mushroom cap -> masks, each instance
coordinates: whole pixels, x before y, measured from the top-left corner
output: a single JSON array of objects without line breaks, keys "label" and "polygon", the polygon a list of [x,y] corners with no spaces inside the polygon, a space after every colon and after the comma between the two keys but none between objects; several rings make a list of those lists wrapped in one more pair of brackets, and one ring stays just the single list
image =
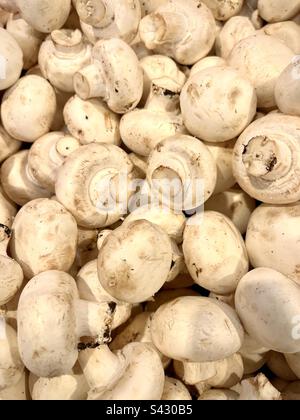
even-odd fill
[{"label": "mushroom cap", "polygon": [[6,159],[17,152],[20,148],[22,144],[21,142],[13,138],[6,132],[4,128],[0,124],[0,163],[1,163]]},{"label": "mushroom cap", "polygon": [[145,220],[137,220],[114,230],[105,240],[99,252],[98,261],[98,273],[99,279],[103,287],[106,291],[117,299],[132,303],[139,303],[148,299],[152,296],[160,289],[167,279],[170,271],[172,259],[172,252],[171,241],[165,232],[157,226]]},{"label": "mushroom cap", "polygon": [[3,98],[1,108],[1,115],[3,126],[10,135],[16,139],[31,143],[43,135],[50,131],[50,128],[53,121],[56,109],[56,97],[55,92],[49,82],[40,76],[32,75],[21,77],[16,84],[6,91]]},{"label": "mushroom cap", "polygon": [[7,226],[9,228],[11,228],[13,221],[14,218],[17,212],[17,208],[16,204],[11,201],[3,189],[3,188],[0,183],[0,224]]},{"label": "mushroom cap", "polygon": [[8,158],[1,166],[1,180],[3,188],[8,197],[15,203],[22,206],[34,199],[51,196],[51,192],[43,188],[37,182],[31,175],[28,169],[28,160],[29,150],[21,150]]},{"label": "mushroom cap", "polygon": [[[131,192],[129,191],[128,184],[133,178],[133,165],[125,152],[120,148],[114,145],[106,144],[97,144],[93,143],[81,147],[70,155],[59,169],[55,189],[57,198],[74,216],[78,224],[83,227],[96,228],[108,226],[118,221],[123,213],[127,211],[127,202]],[[118,186],[119,183],[121,187],[121,192]]]},{"label": "mushroom cap", "polygon": [[69,99],[64,108],[64,119],[69,132],[76,138],[78,138],[81,144],[98,143],[105,143],[119,145],[120,143],[119,121],[119,117],[108,108],[101,100],[97,99],[82,100],[79,96],[75,95]]},{"label": "mushroom cap", "polygon": [[171,400],[191,400],[192,398],[187,388],[180,380],[166,376],[165,381],[163,393],[161,399],[164,400],[170,401]]},{"label": "mushroom cap", "polygon": [[52,271],[46,271],[32,278],[24,288],[20,297],[18,308],[18,344],[21,357],[25,365],[31,372],[40,377],[53,377],[62,375],[68,373],[73,367],[78,357],[75,305],[75,299],[78,299],[78,293],[74,279],[66,273],[54,270]]},{"label": "mushroom cap", "polygon": [[277,81],[275,88],[275,96],[277,105],[281,112],[285,114],[299,116],[300,118],[300,106],[299,102],[300,88],[300,76],[299,78],[300,70],[300,61],[298,55],[297,59],[287,66],[281,74]]},{"label": "mushroom cap", "polygon": [[152,338],[155,345],[163,354],[176,360],[195,362],[207,362],[223,359],[237,352],[241,348],[243,337],[243,329],[237,316],[233,309],[229,306],[225,304],[209,298],[194,296],[186,296],[177,298],[172,301],[161,306],[155,313],[152,320],[151,327]]},{"label": "mushroom cap", "polygon": [[296,15],[300,12],[300,5],[299,0],[290,0],[287,2],[284,0],[272,0],[272,3],[268,0],[259,0],[257,5],[259,14],[262,18],[268,22],[275,22],[288,20]]},{"label": "mushroom cap", "polygon": [[18,213],[13,223],[13,234],[10,245],[11,252],[13,256],[19,263],[23,269],[25,277],[30,278],[44,271],[53,270],[60,270],[68,272],[75,258],[77,242],[77,225],[75,220],[71,214],[57,201],[42,198],[31,201],[22,207]]},{"label": "mushroom cap", "polygon": [[19,352],[17,340],[17,335],[14,329],[10,325],[6,323],[4,318],[0,317],[0,391],[4,390],[8,388],[17,384],[21,378],[24,368]]},{"label": "mushroom cap", "polygon": [[300,299],[300,287],[294,282],[282,274],[270,268],[257,268],[246,274],[240,281],[237,288],[235,296],[235,306],[238,314],[247,332],[256,340],[266,347],[273,350],[283,353],[295,353],[300,351],[299,323]]},{"label": "mushroom cap", "polygon": [[0,255],[0,306],[4,305],[11,300],[20,288],[22,284],[23,280],[23,273],[22,269],[18,263],[11,258],[4,255]]},{"label": "mushroom cap", "polygon": [[23,54],[21,49],[17,42],[11,34],[6,30],[0,27],[0,91],[8,88],[12,86],[19,78],[21,74],[23,66]]},{"label": "mushroom cap", "polygon": [[225,66],[216,66],[207,68],[194,74],[183,87],[180,97],[180,102],[183,119],[186,126],[190,133],[205,141],[212,142],[222,142],[230,140],[238,136],[251,122],[256,114],[257,100],[256,94],[253,86],[249,81],[235,70]]},{"label": "mushroom cap", "polygon": [[240,12],[243,6],[243,0],[233,0],[235,1],[229,0],[222,1],[216,0],[202,0],[203,3],[212,11],[215,18],[216,19],[222,21],[226,21],[232,17]]}]

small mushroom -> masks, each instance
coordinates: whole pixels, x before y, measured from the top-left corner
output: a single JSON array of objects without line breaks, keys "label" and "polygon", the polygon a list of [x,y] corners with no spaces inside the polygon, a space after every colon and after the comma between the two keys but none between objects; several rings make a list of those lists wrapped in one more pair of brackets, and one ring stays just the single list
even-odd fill
[{"label": "small mushroom", "polygon": [[6,130],[13,138],[27,142],[32,143],[40,137],[50,131],[50,129],[56,110],[56,99],[55,92],[51,85],[43,78],[35,75],[29,75],[21,78],[15,85],[5,92],[2,102],[1,109],[1,116],[3,125]]},{"label": "small mushroom", "polygon": [[4,190],[8,197],[15,203],[21,206],[34,199],[44,197],[51,197],[51,192],[43,188],[31,174],[28,167],[28,158],[29,150],[23,150],[9,157],[1,166],[1,182]]},{"label": "small mushroom", "polygon": [[[186,126],[190,133],[205,141],[212,142],[222,142],[230,140],[239,135],[252,121],[256,113],[257,99],[254,88],[246,78],[240,76],[238,72],[228,67],[215,66],[208,68],[196,73],[188,79],[182,90],[180,97],[180,102],[183,119]],[[214,99],[218,97],[217,101]]]},{"label": "small mushroom", "polygon": [[297,15],[300,11],[300,0],[289,0],[288,2],[285,0],[272,0],[271,2],[268,0],[258,0],[258,8],[259,14],[265,21],[270,22],[279,22],[287,20]]},{"label": "small mushroom", "polygon": [[55,184],[58,170],[68,156],[75,150],[80,147],[79,141],[73,137],[63,132],[51,132],[44,135],[34,142],[29,151],[28,158],[28,169],[33,176],[42,187],[53,193],[55,192]]},{"label": "small mushroom", "polygon": [[92,51],[92,64],[84,68],[75,74],[74,79],[74,88],[77,95],[84,100],[96,97],[103,99],[114,113],[123,114],[135,108],[142,96],[143,88],[143,72],[136,55],[130,46],[120,39],[112,38],[113,39],[97,41]]},{"label": "small mushroom", "polygon": [[54,30],[49,37],[44,41],[40,47],[38,61],[43,76],[48,79],[52,86],[60,90],[60,91],[74,93],[73,78],[74,74],[79,71],[84,67],[90,64],[91,60],[91,45],[84,40],[81,32],[77,29],[73,31],[69,29]]},{"label": "small mushroom", "polygon": [[65,106],[63,111],[65,123],[69,132],[83,144],[96,143],[105,143],[119,145],[121,142],[119,128],[119,116],[112,112],[101,100],[94,98],[95,99],[83,100],[76,95],[71,97]]},{"label": "small mushroom", "polygon": [[164,355],[179,361],[200,362],[205,362],[214,361],[226,358],[237,352],[241,347],[243,339],[243,329],[237,316],[233,309],[229,306],[214,299],[204,297],[192,296],[185,296],[176,299],[161,306],[154,314],[151,324],[151,331],[153,342],[160,352]]},{"label": "small mushroom", "polygon": [[77,227],[76,222],[72,215],[57,201],[42,198],[31,201],[24,205],[15,218],[12,228],[13,232],[12,239],[10,245],[12,255],[21,266],[24,272],[25,277],[30,278],[44,271],[53,270],[57,270],[68,271],[73,263],[75,256],[77,241]]},{"label": "small mushroom", "polygon": [[[72,369],[78,357],[78,349],[106,343],[109,339],[109,333],[115,307],[115,303],[99,303],[80,300],[74,279],[69,275],[61,271],[53,270],[44,272],[32,278],[26,285],[21,294],[18,306],[18,344],[21,357],[26,367],[33,373],[39,377],[54,377],[68,374]],[[92,342],[78,344],[83,336],[92,338]]]},{"label": "small mushroom", "polygon": [[134,176],[132,163],[125,152],[117,146],[109,144],[101,144],[91,143],[91,144],[83,146],[71,153],[59,169],[55,189],[57,198],[63,204],[65,208],[71,212],[80,226],[90,228],[106,227],[118,221],[123,213],[127,213],[127,204],[132,191],[130,187],[130,183]]},{"label": "small mushroom", "polygon": [[130,343],[121,350],[114,353],[109,350],[108,346],[101,346],[95,349],[87,349],[79,353],[79,361],[91,390],[90,389],[88,400],[157,400],[161,399],[164,387],[164,372],[162,364],[158,355],[151,345],[144,343]]},{"label": "small mushroom", "polygon": [[220,213],[212,211],[207,211],[202,215],[197,215],[192,217],[188,222],[184,231],[183,250],[187,267],[191,275],[196,283],[205,288],[216,293],[227,294],[234,292],[241,278],[247,273],[249,266],[248,258],[245,245],[241,234],[231,221],[224,215]]},{"label": "small mushroom", "polygon": [[163,393],[161,399],[162,400],[168,401],[175,400],[191,400],[192,398],[189,391],[183,383],[177,379],[167,376],[166,375]]},{"label": "small mushroom", "polygon": [[141,17],[141,6],[139,0],[74,0],[74,5],[78,13],[82,30],[90,42],[94,44],[101,39],[120,38],[129,44],[133,41],[138,31],[138,27]]},{"label": "small mushroom", "polygon": [[148,49],[153,50],[157,53],[166,55],[175,59],[178,63],[186,65],[191,65],[207,55],[213,46],[216,35],[216,24],[212,13],[206,5],[197,0],[191,0],[187,2],[184,0],[169,0],[161,5],[153,12],[145,16],[140,22],[139,31],[140,37]]},{"label": "small mushroom", "polygon": [[0,27],[0,91],[4,90],[12,86],[19,78],[21,74],[23,66],[23,53],[20,47],[14,37],[6,30]]}]

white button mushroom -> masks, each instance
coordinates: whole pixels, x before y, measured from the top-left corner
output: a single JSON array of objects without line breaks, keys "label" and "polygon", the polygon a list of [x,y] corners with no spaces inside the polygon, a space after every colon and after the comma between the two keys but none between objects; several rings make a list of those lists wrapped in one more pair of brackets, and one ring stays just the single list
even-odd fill
[{"label": "white button mushroom", "polygon": [[142,302],[152,297],[162,286],[167,281],[171,267],[173,251],[171,241],[165,232],[159,227],[145,220],[136,220],[114,230],[106,239],[100,249],[98,260],[98,271],[99,279],[103,287],[106,291],[117,299],[132,303],[137,303]]},{"label": "white button mushroom", "polygon": [[[254,88],[249,81],[241,76],[234,70],[228,67],[217,66],[208,68],[196,73],[188,79],[182,90],[180,97],[180,103],[184,122],[190,133],[205,141],[214,142],[222,142],[233,139],[241,133],[249,124],[253,119],[256,113],[257,99]],[[218,97],[217,101],[214,99]]]},{"label": "white button mushroom", "polygon": [[[118,221],[123,213],[127,211],[127,205],[129,197],[132,192],[130,188],[130,181],[134,178],[133,165],[125,152],[117,146],[108,144],[99,144],[93,143],[88,145],[83,146],[71,153],[59,169],[55,189],[57,198],[74,216],[78,224],[83,227],[96,228],[108,226]],[[123,191],[123,183],[127,183],[126,184]]]},{"label": "white button mushroom", "polygon": [[28,167],[28,158],[29,150],[23,150],[9,157],[1,166],[1,181],[4,191],[12,201],[22,206],[31,200],[38,198],[51,196],[51,192],[43,188],[31,174]]},{"label": "white button mushroom", "polygon": [[300,307],[300,288],[296,283],[280,273],[270,268],[257,268],[245,275],[238,284],[235,297],[235,304],[237,312],[247,332],[256,340],[266,347],[273,350],[283,353],[295,353],[300,351],[300,340],[297,330],[299,321]]},{"label": "white button mushroom", "polygon": [[[239,71],[241,75],[249,80],[255,88],[258,100],[258,107],[267,109],[276,106],[274,91],[276,82],[281,73],[284,69],[292,60],[294,56],[294,52],[285,44],[277,38],[259,33],[248,37],[239,42],[232,50],[228,58],[228,64],[232,67]],[[272,53],[276,50],[276,54]]]},{"label": "white button mushroom", "polygon": [[121,144],[119,128],[119,116],[112,112],[103,102],[96,98],[87,100],[83,100],[76,95],[71,97],[64,107],[64,120],[68,130],[74,137],[80,140],[81,144],[98,143],[106,143],[118,145]]},{"label": "white button mushroom", "polygon": [[190,136],[184,135],[177,135],[168,138],[159,143],[151,153],[148,161],[147,176],[147,180],[151,188],[152,192],[158,195],[159,199],[169,207],[181,211],[194,209],[203,204],[212,194],[215,188],[217,176],[217,169],[213,158],[207,147],[199,140]]},{"label": "white button mushroom", "polygon": [[7,226],[0,224],[0,307],[8,302],[9,302],[21,287],[23,280],[23,273],[21,268],[19,264],[7,255],[7,249],[10,239],[11,235],[11,231]]},{"label": "white button mushroom", "polygon": [[101,39],[121,38],[122,39],[129,44],[133,41],[138,31],[138,27],[141,17],[141,6],[139,0],[74,0],[74,4],[80,19],[81,27],[88,40],[94,44]]},{"label": "white button mushroom", "polygon": [[246,242],[246,246],[251,263],[254,268],[259,267],[268,267],[276,270],[299,283],[300,283],[300,265],[299,258],[300,248],[298,227],[300,222],[300,203],[286,205],[270,205],[262,204],[252,213],[247,231]]},{"label": "white button mushroom", "polygon": [[110,351],[107,346],[101,346],[93,350],[89,349],[80,352],[79,357],[79,361],[91,390],[88,399],[93,400],[160,400],[162,395],[164,386],[164,372],[162,364],[158,355],[151,345],[144,343],[130,343],[121,350],[114,353]]},{"label": "white button mushroom", "polygon": [[78,29],[73,31],[68,29],[54,30],[49,37],[44,41],[40,48],[38,60],[41,71],[44,77],[49,80],[52,86],[62,91],[71,93],[74,92],[73,79],[74,74],[91,63],[91,45],[84,40],[82,34]]},{"label": "white button mushroom", "polygon": [[101,303],[106,302],[116,302],[116,307],[112,324],[112,330],[123,324],[130,318],[132,305],[121,301],[116,299],[104,290],[100,282],[98,277],[97,264],[97,260],[93,260],[84,265],[78,273],[76,279],[78,289],[80,298],[86,300],[93,302],[97,302]]},{"label": "white button mushroom", "polygon": [[253,122],[241,135],[235,145],[233,159],[233,172],[235,177],[241,188],[251,196],[266,203],[277,204],[281,204],[294,203],[300,199],[300,194],[298,174],[300,169],[298,156],[300,149],[300,118],[276,113],[270,113],[270,114]]},{"label": "white button mushroom", "polygon": [[300,61],[299,56],[297,59],[293,60],[293,62],[286,67],[281,74],[278,79],[275,88],[275,94],[276,102],[278,107],[282,113],[291,115],[300,116],[300,103],[299,99],[300,95]]},{"label": "white button mushroom", "polygon": [[0,91],[8,88],[12,86],[20,77],[23,66],[23,53],[17,42],[10,33],[6,30],[0,27],[0,70],[1,68],[0,77]]},{"label": "white button mushroom", "polygon": [[142,40],[148,49],[153,50],[157,53],[167,55],[175,59],[178,63],[182,64],[191,65],[207,55],[213,46],[216,35],[216,24],[212,13],[206,5],[198,0],[170,0],[161,5],[153,12],[144,17],[140,22],[139,33]]},{"label": "white button mushroom", "polygon": [[17,340],[17,335],[14,329],[6,322],[5,318],[0,315],[0,391],[4,390],[13,386],[17,384],[20,380],[23,374],[24,366],[20,357]]},{"label": "white button mushroom", "polygon": [[231,221],[224,215],[220,213],[212,211],[208,211],[201,215],[193,216],[187,223],[184,233],[183,250],[187,267],[195,282],[205,288],[216,293],[227,294],[234,292],[240,279],[247,273],[249,266],[246,248],[240,233]]},{"label": "white button mushroom", "polygon": [[268,22],[273,22],[284,21],[289,19],[293,17],[300,12],[300,0],[289,0],[288,2],[285,0],[258,0],[258,10],[261,17]]},{"label": "white button mushroom", "polygon": [[0,163],[1,163],[6,159],[17,152],[20,148],[22,144],[21,142],[13,138],[6,132],[4,128],[0,124]]},{"label": "white button mushroom", "polygon": [[184,297],[180,297],[168,303],[163,305],[157,310],[152,319],[151,328],[152,337],[154,345],[158,348],[161,353],[176,360],[195,362],[205,362],[223,359],[237,352],[241,346],[243,339],[243,329],[237,316],[233,309],[229,306],[216,300],[203,297],[188,296]]},{"label": "white button mushroom", "polygon": [[143,90],[143,72],[136,55],[130,46],[120,39],[113,38],[108,40],[102,40],[97,42],[92,51],[92,58],[93,63],[75,74],[74,79],[74,89],[78,96],[85,100],[94,97],[100,97],[106,102],[112,111],[122,114],[135,108],[142,96]]},{"label": "white button mushroom", "polygon": [[28,75],[20,79],[13,87],[6,91],[3,98],[1,108],[1,115],[3,126],[10,135],[16,139],[31,143],[49,131],[56,111],[56,99],[55,92],[51,85],[43,78],[35,75]]},{"label": "white button mushroom", "polygon": [[5,10],[13,11],[14,13],[19,12],[25,21],[38,31],[46,33],[52,32],[54,29],[58,29],[64,25],[69,15],[71,8],[71,0],[0,0],[0,6]]},{"label": "white button mushroom", "polygon": [[28,170],[42,187],[53,193],[55,192],[55,184],[58,170],[68,156],[75,150],[80,147],[79,141],[75,138],[63,132],[53,132],[46,134],[34,142],[29,151],[28,158]]},{"label": "white button mushroom", "polygon": [[[44,272],[32,278],[26,285],[21,294],[18,306],[18,344],[21,357],[25,365],[31,372],[40,377],[53,377],[68,374],[74,366],[78,356],[78,349],[105,343],[109,340],[112,319],[116,303],[97,303],[80,300],[74,279],[69,274],[55,270]],[[80,338],[85,336],[93,338],[92,343],[79,343]]]},{"label": "white button mushroom", "polygon": [[202,0],[204,4],[206,4],[212,11],[214,15],[215,19],[222,21],[226,21],[233,16],[239,14],[243,6],[243,0],[225,0],[221,1],[217,0]]},{"label": "white button mushroom", "polygon": [[22,207],[15,218],[13,225],[13,234],[10,246],[11,252],[13,256],[19,263],[23,269],[25,277],[30,278],[44,271],[55,269],[65,271],[69,270],[75,258],[77,239],[77,226],[74,218],[61,204],[54,200],[44,199],[42,198],[31,201]]},{"label": "white button mushroom", "polygon": [[300,54],[300,27],[295,22],[291,21],[282,22],[266,25],[260,30],[267,35],[270,35],[277,38],[281,40],[296,54]]},{"label": "white button mushroom", "polygon": [[7,23],[6,29],[15,39],[22,50],[23,53],[24,69],[29,69],[37,64],[38,58],[39,49],[42,42],[44,38],[44,34],[41,33],[36,30],[23,19],[21,18],[19,14],[15,14],[10,16],[10,18]]},{"label": "white button mushroom", "polygon": [[161,399],[162,400],[168,401],[173,400],[191,400],[192,398],[189,391],[183,383],[177,379],[166,376],[165,381],[163,393]]},{"label": "white button mushroom", "polygon": [[214,195],[205,203],[205,210],[210,210],[222,213],[228,217],[238,229],[242,235],[246,233],[247,228],[250,217],[252,213],[256,207],[256,201],[242,190],[237,187],[236,188],[232,188],[227,191]]}]

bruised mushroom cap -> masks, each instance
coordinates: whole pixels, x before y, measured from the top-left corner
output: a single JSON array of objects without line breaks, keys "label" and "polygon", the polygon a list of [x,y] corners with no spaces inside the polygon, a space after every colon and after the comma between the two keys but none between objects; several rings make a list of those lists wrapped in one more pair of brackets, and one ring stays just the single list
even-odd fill
[{"label": "bruised mushroom cap", "polygon": [[114,317],[112,325],[112,329],[114,329],[126,322],[130,318],[132,305],[126,302],[123,302],[115,298],[105,291],[100,282],[98,277],[97,264],[97,259],[86,263],[78,273],[76,280],[79,293],[81,299],[87,300],[93,302],[116,302],[116,307]]},{"label": "bruised mushroom cap", "polygon": [[35,75],[29,75],[23,77],[12,87],[4,94],[1,107],[1,115],[3,126],[10,135],[16,139],[31,143],[43,135],[50,131],[50,128],[53,121],[56,109],[56,99],[55,92],[51,85],[43,78]]},{"label": "bruised mushroom cap", "polygon": [[[147,15],[141,20],[139,28],[139,34],[148,49],[154,50],[157,53],[166,55],[171,57],[181,64],[191,65],[208,54],[214,43],[216,34],[216,25],[212,13],[206,5],[197,0],[191,0],[187,2],[184,0],[170,0],[160,6],[154,12]],[[201,25],[198,24],[201,20]]]},{"label": "bruised mushroom cap", "polygon": [[241,188],[251,196],[265,203],[278,204],[286,204],[295,202],[300,199],[299,178],[298,174],[300,169],[299,156],[300,145],[299,141],[300,137],[300,118],[276,113],[272,113],[253,122],[242,134],[237,141],[234,148],[233,171],[235,177]]},{"label": "bruised mushroom cap", "polygon": [[17,340],[17,335],[14,329],[7,323],[3,317],[0,317],[0,391],[4,390],[18,383],[23,373],[24,366],[20,357]]},{"label": "bruised mushroom cap", "polygon": [[0,27],[0,91],[8,88],[12,86],[20,77],[23,66],[23,55],[22,51],[17,42],[10,33],[6,30]]},{"label": "bruised mushroom cap", "polygon": [[17,6],[21,14],[22,18],[38,31],[46,33],[49,33],[56,29],[58,29],[63,26],[67,19],[69,15],[71,8],[71,0],[17,0]]},{"label": "bruised mushroom cap", "polygon": [[298,232],[298,226],[300,222],[300,202],[286,205],[272,205],[262,204],[252,213],[247,230],[246,245],[251,264],[254,268],[259,267],[271,268],[280,272],[300,284],[300,271],[299,258],[300,248]]},{"label": "bruised mushroom cap", "polygon": [[300,11],[300,4],[299,0],[289,0],[288,2],[285,0],[272,0],[271,2],[268,0],[258,0],[258,8],[259,14],[262,18],[268,22],[273,22],[284,21],[289,19],[297,15]]},{"label": "bruised mushroom cap", "polygon": [[[147,180],[153,191],[157,194],[162,190],[161,198],[162,202],[166,199],[168,207],[179,206],[181,211],[194,209],[203,204],[212,194],[216,185],[217,173],[216,165],[211,154],[205,145],[199,140],[190,136],[184,135],[177,135],[167,138],[158,144],[149,156],[147,172]],[[169,180],[171,185],[173,184],[173,189],[170,190],[168,183],[165,191],[164,184]]]},{"label": "bruised mushroom cap", "polygon": [[57,198],[74,216],[78,224],[83,227],[96,228],[108,226],[118,221],[126,208],[130,192],[127,185],[120,191],[118,184],[128,183],[134,178],[133,165],[125,152],[117,146],[108,144],[93,144],[83,146],[73,152],[59,169],[55,189]]},{"label": "bruised mushroom cap", "polygon": [[42,198],[31,201],[22,207],[15,218],[13,225],[13,234],[10,246],[11,252],[13,256],[20,264],[24,271],[25,277],[30,278],[41,272],[54,269],[65,271],[69,270],[74,260],[76,251],[77,239],[77,224],[73,217],[61,204],[54,200],[44,199]]},{"label": "bruised mushroom cap", "polygon": [[235,306],[238,314],[247,332],[256,340],[266,347],[273,350],[283,353],[295,353],[300,351],[300,342],[297,330],[298,329],[300,305],[300,287],[294,282],[282,274],[270,268],[258,268],[251,271],[241,279],[237,288],[235,296]]},{"label": "bruised mushroom cap", "polygon": [[[180,97],[180,103],[184,122],[190,133],[205,141],[212,142],[221,142],[233,139],[241,133],[249,124],[253,119],[256,113],[257,99],[254,88],[247,79],[238,74],[238,72],[228,67],[216,66],[198,72],[188,79],[182,90]],[[218,97],[217,102],[214,98]]]},{"label": "bruised mushroom cap", "polygon": [[134,303],[140,303],[150,298],[160,289],[167,279],[171,268],[172,258],[172,248],[171,241],[165,232],[159,227],[145,220],[136,220],[114,230],[105,240],[99,252],[98,261],[98,273],[99,279],[103,287],[106,291],[117,299],[127,302]]},{"label": "bruised mushroom cap", "polygon": [[51,192],[55,193],[55,185],[58,169],[63,163],[67,156],[77,149],[80,145],[79,141],[73,137],[63,132],[52,132],[47,134],[46,134],[34,142],[29,151],[28,158],[28,168],[30,172],[40,185]]},{"label": "bruised mushroom cap", "polygon": [[220,213],[212,211],[207,211],[200,215],[193,216],[187,223],[184,233],[183,250],[187,267],[195,282],[205,288],[216,293],[227,294],[234,292],[240,279],[247,273],[249,267],[248,258],[245,245],[241,234],[231,221],[224,215]]},{"label": "bruised mushroom cap", "polygon": [[1,181],[4,191],[12,201],[22,206],[31,200],[38,198],[51,196],[51,192],[45,189],[33,178],[28,169],[28,158],[29,150],[23,150],[9,157],[1,166]]},{"label": "bruised mushroom cap", "polygon": [[93,64],[84,68],[75,74],[74,79],[74,86],[76,94],[84,100],[94,97],[101,97],[113,112],[122,114],[135,108],[141,99],[143,91],[143,72],[136,55],[130,46],[120,39],[113,38],[108,40],[102,40],[97,42],[92,51]]},{"label": "bruised mushroom cap", "polygon": [[4,305],[11,300],[20,288],[22,284],[23,280],[23,273],[21,268],[19,264],[7,255],[7,251],[6,249],[10,240],[11,232],[7,226],[0,224],[0,306]]},{"label": "bruised mushroom cap", "polygon": [[151,328],[152,338],[155,345],[163,354],[176,360],[195,362],[206,362],[219,360],[230,356],[238,351],[242,345],[243,335],[243,329],[237,316],[233,309],[229,306],[216,300],[204,297],[187,296],[178,298],[161,306],[155,313],[152,320]]},{"label": "bruised mushroom cap", "polygon": [[[235,69],[244,77],[250,81],[254,87],[256,91],[258,102],[258,107],[267,109],[276,106],[274,91],[276,82],[280,74],[292,60],[294,56],[294,52],[279,39],[265,34],[258,33],[248,37],[239,42],[232,50],[228,58],[228,64]],[[276,50],[276,54],[272,53]]]},{"label": "bruised mushroom cap", "polygon": [[66,125],[71,135],[80,140],[81,144],[98,143],[106,143],[118,145],[120,144],[119,117],[108,108],[103,102],[98,99],[83,100],[76,95],[69,99],[64,108],[63,114]]},{"label": "bruised mushroom cap", "polygon": [[13,138],[6,132],[4,128],[0,124],[0,163],[1,163],[6,159],[17,152],[20,148],[22,144],[21,142]]}]

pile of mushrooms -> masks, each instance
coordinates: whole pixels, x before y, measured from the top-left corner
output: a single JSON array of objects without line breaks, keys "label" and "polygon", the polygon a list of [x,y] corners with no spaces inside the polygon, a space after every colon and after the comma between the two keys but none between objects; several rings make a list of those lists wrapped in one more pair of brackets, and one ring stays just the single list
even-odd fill
[{"label": "pile of mushrooms", "polygon": [[300,0],[0,0],[0,400],[300,400]]}]

